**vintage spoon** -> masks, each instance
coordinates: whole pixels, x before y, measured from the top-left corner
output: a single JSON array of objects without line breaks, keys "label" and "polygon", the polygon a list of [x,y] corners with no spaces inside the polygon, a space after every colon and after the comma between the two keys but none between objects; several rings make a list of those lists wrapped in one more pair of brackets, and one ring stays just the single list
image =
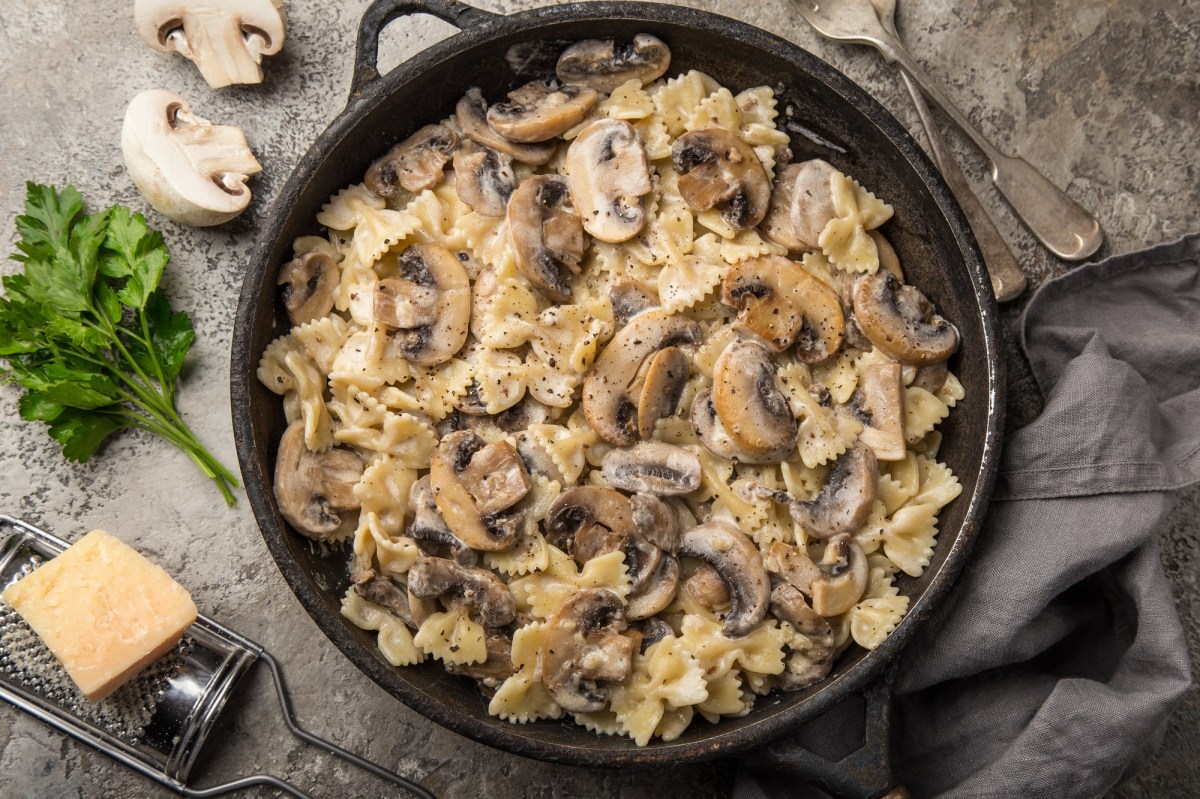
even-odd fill
[{"label": "vintage spoon", "polygon": [[[988,269],[994,294],[998,302],[1007,302],[1019,296],[1026,286],[1026,278],[1015,257],[972,189],[957,161],[943,140],[928,106],[912,78],[902,70],[901,75],[910,93],[919,116],[927,134],[934,159],[963,210],[974,232]],[[894,20],[897,0],[871,0],[885,29],[899,40]]]},{"label": "vintage spoon", "polygon": [[975,127],[939,89],[911,57],[897,38],[884,28],[870,0],[791,0],[803,17],[819,32],[829,38],[874,46],[890,61],[896,63],[915,80],[925,94],[967,134],[991,162],[993,182],[1034,236],[1055,255],[1065,260],[1082,260],[1095,253],[1103,241],[1103,233],[1098,222],[1090,213],[1060,190],[1024,159],[1001,152]]}]

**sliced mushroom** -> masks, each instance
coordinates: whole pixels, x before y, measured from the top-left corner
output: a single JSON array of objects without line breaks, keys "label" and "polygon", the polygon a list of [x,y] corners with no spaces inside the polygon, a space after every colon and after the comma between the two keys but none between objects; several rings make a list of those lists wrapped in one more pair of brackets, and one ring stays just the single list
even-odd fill
[{"label": "sliced mushroom", "polygon": [[499,683],[516,673],[516,668],[511,659],[512,640],[503,630],[487,629],[485,633],[486,659],[481,663],[463,664],[445,664],[446,671],[452,674],[470,677],[488,687],[498,687]]},{"label": "sliced mushroom", "polygon": [[[402,321],[419,323],[411,327],[401,327],[392,337],[397,352],[408,361],[423,366],[437,365],[451,359],[465,344],[469,328],[471,309],[471,289],[468,276],[460,260],[446,248],[432,244],[412,244],[397,258],[398,276],[392,280],[390,294],[395,311],[391,318],[379,320],[385,323]],[[431,322],[420,323],[429,318],[428,311],[421,309],[430,290],[437,294]],[[380,296],[376,294],[376,308],[380,307]],[[404,282],[411,285],[401,291]]]},{"label": "sliced mushroom", "polygon": [[671,625],[659,618],[650,617],[641,620],[631,625],[629,629],[638,631],[641,635],[640,651],[644,653],[649,647],[669,636],[674,637],[675,632]]},{"label": "sliced mushroom", "polygon": [[760,462],[779,462],[787,459],[797,444],[798,426],[786,396],[778,384],[775,365],[767,348],[753,341],[735,341],[727,346],[714,365],[712,402],[724,427],[739,449],[750,453]]},{"label": "sliced mushroom", "polygon": [[414,596],[424,599],[433,599],[453,597],[471,607],[478,615],[485,627],[500,627],[510,623],[516,618],[516,606],[513,596],[502,579],[488,569],[466,567],[448,559],[422,556],[418,558],[407,574],[409,592]]},{"label": "sliced mushroom", "polygon": [[813,562],[804,548],[777,541],[772,543],[764,559],[764,565],[768,572],[777,576],[790,585],[806,595],[811,595],[813,581],[823,576],[820,568]]},{"label": "sliced mushroom", "polygon": [[784,491],[774,491],[759,484],[752,483],[742,488],[748,496],[768,498],[787,506],[793,519],[817,538],[828,538],[857,530],[865,522],[875,498],[878,473],[876,458],[871,448],[861,441],[856,441],[852,447],[836,459],[817,497],[810,501],[801,501]]},{"label": "sliced mushroom", "polygon": [[[712,453],[727,460],[746,463],[775,462],[773,461],[761,461],[757,455],[741,447],[732,437],[719,418],[713,399],[713,392],[711,388],[706,388],[697,394],[691,410],[690,420],[694,431],[701,444]],[[767,453],[771,455],[778,453]]]},{"label": "sliced mushroom", "polygon": [[773,189],[770,198],[768,211],[759,229],[768,240],[785,248],[791,252],[809,251],[813,248],[798,239],[795,235],[791,220],[792,191],[797,176],[803,168],[800,164],[788,164],[777,171]]},{"label": "sliced mushroom", "polygon": [[509,93],[507,102],[494,104],[486,112],[487,123],[500,135],[512,142],[525,143],[543,142],[558,136],[582,121],[597,100],[598,94],[594,89],[574,84],[558,84],[554,82],[532,81]]},{"label": "sliced mushroom", "polygon": [[552,141],[539,144],[521,144],[509,140],[491,128],[486,119],[488,108],[487,103],[478,87],[471,87],[456,106],[455,117],[463,134],[473,141],[496,151],[507,154],[517,161],[534,166],[540,166],[550,160],[556,148],[556,142]]},{"label": "sliced mushroom", "polygon": [[629,498],[634,526],[640,536],[669,554],[676,554],[678,547],[680,530],[679,513],[674,507],[658,497],[648,494],[637,494]]},{"label": "sliced mushroom", "polygon": [[775,617],[791,625],[808,639],[808,648],[789,647],[790,653],[785,663],[785,670],[775,678],[775,684],[784,691],[795,691],[817,682],[826,677],[832,668],[834,649],[834,638],[832,629],[826,619],[812,609],[798,590],[788,584],[780,584],[772,591],[770,609]]},{"label": "sliced mushroom", "polygon": [[587,232],[599,240],[611,243],[624,242],[637,235],[645,224],[645,214],[640,199],[652,189],[646,151],[640,136],[629,122],[613,119],[600,119],[587,126],[570,145],[566,158],[566,167],[572,198]]},{"label": "sliced mushroom", "polygon": [[236,84],[256,84],[262,82],[261,57],[279,52],[285,41],[285,14],[280,0],[134,0],[134,22],[144,41],[157,51],[165,52],[176,51],[196,64],[207,83],[214,89]]},{"label": "sliced mushroom", "polygon": [[677,558],[663,552],[654,571],[636,588],[628,596],[625,611],[626,619],[637,620],[647,619],[664,610],[673,600],[677,591],[681,572]]},{"label": "sliced mushroom", "polygon": [[466,467],[459,470],[459,477],[475,500],[477,511],[484,516],[498,513],[512,507],[530,491],[529,477],[521,459],[512,445],[504,440],[483,447],[474,453]]},{"label": "sliced mushroom", "polygon": [[661,496],[679,495],[689,493],[699,487],[701,475],[700,461],[695,453],[681,447],[657,441],[640,442],[629,449],[614,449],[605,456],[602,469],[605,480],[613,487],[634,493],[644,493]]},{"label": "sliced mushroom", "polygon": [[797,169],[788,173],[791,178],[791,206],[790,211],[791,233],[805,249],[814,250],[819,249],[818,239],[828,222],[837,217],[833,199],[832,179],[839,171],[826,161],[814,159],[795,165]]},{"label": "sliced mushroom", "polygon": [[869,571],[867,557],[859,545],[848,535],[840,535],[828,542],[821,564],[823,575],[812,582],[812,609],[821,616],[835,616],[846,612],[859,602],[868,585]]},{"label": "sliced mushroom", "polygon": [[366,187],[377,196],[388,198],[396,196],[399,187],[409,192],[415,193],[434,187],[444,179],[444,170],[459,145],[459,135],[444,125],[437,124],[424,126],[411,136],[395,146],[367,170],[364,180]]},{"label": "sliced mushroom", "polygon": [[843,343],[844,319],[837,293],[811,275],[800,265],[782,256],[770,255],[740,262],[731,267],[722,283],[721,302],[739,311],[737,330],[753,334],[778,353],[795,344],[793,351],[798,359],[807,364],[820,363],[832,357]]},{"label": "sliced mushroom", "polygon": [[567,482],[553,459],[543,446],[538,443],[528,431],[523,430],[515,435],[515,444],[517,451],[530,474],[542,475],[548,479],[563,484]]},{"label": "sliced mushroom", "polygon": [[[576,538],[582,531],[596,527],[609,531],[615,544],[610,551],[626,538],[637,533],[632,516],[632,509],[628,498],[614,489],[601,486],[584,485],[570,488],[559,495],[547,511],[543,524],[550,542],[561,549],[574,555]],[[578,559],[583,563],[587,558]]]},{"label": "sliced mushroom", "polygon": [[730,609],[725,617],[723,631],[726,636],[737,637],[749,634],[767,613],[770,591],[770,582],[757,546],[742,532],[725,520],[717,519],[685,531],[681,536],[679,554],[700,559],[713,568],[721,578],[729,595]]},{"label": "sliced mushroom", "polygon": [[944,386],[948,376],[948,364],[944,361],[917,368],[912,384],[913,387],[920,388],[931,393],[937,393]]},{"label": "sliced mushroom", "polygon": [[735,134],[720,128],[712,128],[685,133],[674,142],[672,148],[672,165],[680,175],[678,183],[681,196],[696,211],[705,211],[719,206],[722,219],[737,230],[756,227],[766,215],[771,192],[770,179],[753,149]]},{"label": "sliced mushroom", "polygon": [[907,365],[922,366],[947,360],[958,348],[959,332],[953,324],[935,312],[934,306],[920,290],[913,286],[903,284],[888,270],[880,270],[874,274],[862,277],[856,283],[853,295],[855,316],[862,331],[879,350],[893,359]]},{"label": "sliced mushroom", "polygon": [[716,570],[706,564],[701,564],[684,583],[685,587],[692,596],[703,605],[709,608],[723,607],[729,604],[729,595],[724,582]]},{"label": "sliced mushroom", "polygon": [[429,475],[425,475],[413,484],[409,493],[409,505],[414,517],[406,533],[425,553],[440,555],[444,552],[448,552],[453,560],[465,566],[476,566],[478,561],[477,553],[454,535],[437,508]]},{"label": "sliced mushroom", "polygon": [[658,38],[648,34],[637,34],[631,43],[618,48],[613,40],[585,40],[577,42],[564,50],[557,63],[556,74],[562,82],[586,85],[602,93],[609,94],[627,81],[636,79],[644,86],[663,75],[669,67],[671,55],[667,46]]},{"label": "sliced mushroom", "polygon": [[329,315],[333,308],[340,281],[340,269],[329,255],[319,252],[311,252],[287,262],[280,270],[277,285],[282,286],[281,297],[293,326],[300,325]]},{"label": "sliced mushroom", "polygon": [[432,325],[437,319],[439,308],[439,292],[434,285],[425,285],[401,278],[387,278],[376,283],[373,295],[373,313],[375,321],[393,328],[411,329]]},{"label": "sliced mushroom", "polygon": [[126,110],[121,137],[123,157],[131,178],[139,190],[153,207],[169,219],[192,226],[210,226],[224,223],[244,211],[253,197],[245,182],[262,167],[252,153],[240,128],[226,125],[216,125],[192,113],[187,102],[180,96],[169,91],[154,89],[136,95]]},{"label": "sliced mushroom", "polygon": [[540,657],[543,683],[563,710],[574,713],[594,712],[603,709],[609,697],[609,688],[605,683],[621,682],[628,677],[632,665],[633,639],[620,633],[626,628],[621,598],[608,589],[584,589],[568,600],[549,621]]},{"label": "sliced mushroom", "polygon": [[409,606],[406,588],[390,578],[376,576],[374,571],[369,570],[354,579],[353,590],[364,599],[384,607],[412,630],[416,630],[419,626],[415,621]]},{"label": "sliced mushroom", "polygon": [[578,274],[585,246],[583,226],[579,216],[566,210],[564,206],[571,200],[566,179],[556,175],[537,175],[522,182],[510,198],[507,210],[508,234],[514,257],[523,276],[536,288],[556,302],[567,302],[571,296],[570,275]]},{"label": "sliced mushroom", "polygon": [[338,530],[342,522],[338,512],[359,509],[360,503],[352,490],[361,478],[364,466],[361,458],[352,451],[337,447],[318,453],[310,451],[305,444],[303,419],[297,419],[285,431],[280,442],[274,476],[274,490],[280,513],[297,531],[312,539],[323,540]]},{"label": "sliced mushroom", "polygon": [[641,312],[659,305],[658,298],[647,288],[636,280],[625,278],[614,284],[609,293],[609,297],[613,309],[614,321],[618,327],[622,327],[626,324],[635,316]]},{"label": "sliced mushroom", "polygon": [[630,394],[638,397],[638,433],[644,439],[651,439],[659,420],[673,415],[686,386],[690,370],[690,359],[679,347],[671,346],[663,349],[644,362],[645,377],[640,379],[640,390],[636,381]]},{"label": "sliced mushroom", "polygon": [[671,314],[664,309],[651,309],[636,316],[623,328],[616,333],[587,374],[584,380],[582,406],[589,424],[605,441],[618,446],[627,446],[638,440],[639,432],[638,406],[629,396],[629,389],[634,382],[644,361],[659,351],[671,346],[694,347],[702,340],[700,325],[694,320]]},{"label": "sliced mushroom", "polygon": [[907,452],[904,428],[904,398],[902,368],[899,363],[880,363],[871,365],[862,370],[858,385],[846,406],[852,416],[864,425],[859,440],[870,446],[878,460],[889,461],[904,460]]},{"label": "sliced mushroom", "polygon": [[[521,516],[518,512],[482,514],[477,503],[488,505],[489,497],[483,494],[483,485],[469,487],[460,474],[471,465],[473,457],[485,448],[483,440],[470,430],[463,430],[451,434],[441,440],[431,462],[429,475],[436,505],[453,534],[471,548],[484,551],[498,551],[510,548],[520,529]],[[472,488],[480,492],[480,497],[472,494]]]},{"label": "sliced mushroom", "polygon": [[455,189],[458,197],[480,215],[491,217],[504,217],[508,202],[516,187],[512,156],[468,140],[454,154]]}]

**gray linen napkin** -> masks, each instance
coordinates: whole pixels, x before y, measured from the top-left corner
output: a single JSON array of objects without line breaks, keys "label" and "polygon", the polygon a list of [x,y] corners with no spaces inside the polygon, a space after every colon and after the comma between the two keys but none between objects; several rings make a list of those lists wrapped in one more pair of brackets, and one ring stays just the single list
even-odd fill
[{"label": "gray linen napkin", "polygon": [[[996,491],[981,535],[956,587],[902,654],[896,686],[893,744],[897,779],[918,797],[1097,797],[1139,768],[1159,744],[1168,716],[1191,682],[1185,639],[1160,561],[1157,533],[1170,504],[1170,491],[1200,479],[1200,234],[1177,242],[1083,267],[1044,285],[1030,302],[1022,322],[1022,342],[1046,403],[1040,417],[1007,438]],[[749,757],[739,771],[735,799],[820,795]]]}]

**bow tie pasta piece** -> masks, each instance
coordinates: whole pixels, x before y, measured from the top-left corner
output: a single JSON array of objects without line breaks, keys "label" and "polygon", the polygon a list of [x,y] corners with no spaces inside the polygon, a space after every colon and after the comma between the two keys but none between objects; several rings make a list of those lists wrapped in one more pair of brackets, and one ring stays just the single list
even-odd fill
[{"label": "bow tie pasta piece", "polygon": [[379,259],[389,248],[406,238],[421,224],[421,219],[413,214],[387,209],[384,200],[374,195],[360,183],[341,191],[324,207],[317,217],[319,223],[334,230],[353,231],[351,242],[351,255],[358,265],[369,266]]},{"label": "bow tie pasta piece", "polygon": [[830,178],[832,201],[836,216],[827,222],[818,239],[823,254],[841,269],[858,273],[874,274],[879,268],[879,255],[876,243],[867,233],[890,219],[893,214],[893,207],[884,203],[843,173],[835,171]]},{"label": "bow tie pasta piece", "polygon": [[519,611],[543,620],[550,618],[572,597],[581,590],[589,588],[607,588],[624,599],[631,591],[630,578],[624,565],[624,553],[618,550],[591,559],[580,568],[571,557],[557,548],[550,546],[550,566],[541,572],[519,578],[509,584]]},{"label": "bow tie pasta piece", "polygon": [[514,633],[511,654],[512,663],[518,670],[505,680],[489,702],[488,713],[510,722],[523,723],[542,718],[555,719],[561,718],[563,712],[542,682],[539,661],[548,626],[544,621],[525,625]]},{"label": "bow tie pasta piece", "polygon": [[342,615],[361,629],[378,632],[377,644],[385,659],[394,666],[404,666],[413,665],[425,661],[426,655],[413,642],[411,633],[405,624],[381,606],[364,599],[352,588],[347,591],[342,601],[340,611]]}]

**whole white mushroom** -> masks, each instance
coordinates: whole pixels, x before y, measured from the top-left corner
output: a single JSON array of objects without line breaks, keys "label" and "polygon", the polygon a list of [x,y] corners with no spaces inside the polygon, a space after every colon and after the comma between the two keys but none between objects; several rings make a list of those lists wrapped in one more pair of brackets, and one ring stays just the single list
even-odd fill
[{"label": "whole white mushroom", "polygon": [[166,90],[155,89],[142,92],[133,99],[127,109],[122,130],[122,146],[125,163],[135,184],[154,208],[174,221],[196,226],[212,226],[231,220],[247,207],[253,195],[246,185],[248,177],[261,171],[261,166],[252,153],[240,128],[214,124],[193,114],[184,98]]}]

